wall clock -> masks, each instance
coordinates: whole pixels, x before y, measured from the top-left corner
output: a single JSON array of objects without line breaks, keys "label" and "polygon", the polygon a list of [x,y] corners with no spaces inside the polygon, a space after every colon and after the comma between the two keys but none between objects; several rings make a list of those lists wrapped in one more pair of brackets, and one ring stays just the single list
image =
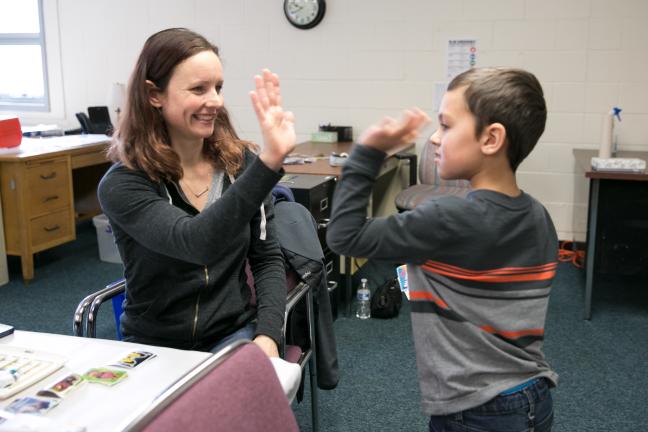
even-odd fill
[{"label": "wall clock", "polygon": [[284,0],[284,13],[289,22],[294,26],[300,29],[309,29],[314,27],[320,23],[325,15],[326,7],[325,0]]}]

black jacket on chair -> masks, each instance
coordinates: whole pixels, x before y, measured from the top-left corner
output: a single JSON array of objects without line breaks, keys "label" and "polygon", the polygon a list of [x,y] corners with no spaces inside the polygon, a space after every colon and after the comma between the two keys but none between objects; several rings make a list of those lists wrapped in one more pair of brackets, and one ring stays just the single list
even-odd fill
[{"label": "black jacket on chair", "polygon": [[[300,204],[288,201],[276,201],[275,206],[275,225],[279,241],[287,263],[299,276],[306,283],[313,289],[315,339],[316,347],[315,351],[317,367],[317,386],[322,389],[332,389],[336,387],[339,380],[339,372],[336,343],[334,331],[330,300],[327,287],[326,273],[324,269],[324,255],[318,239],[315,220],[306,208]],[[308,343],[307,326],[305,322],[305,308],[300,305],[294,310],[290,333],[291,343],[302,346]]]}]

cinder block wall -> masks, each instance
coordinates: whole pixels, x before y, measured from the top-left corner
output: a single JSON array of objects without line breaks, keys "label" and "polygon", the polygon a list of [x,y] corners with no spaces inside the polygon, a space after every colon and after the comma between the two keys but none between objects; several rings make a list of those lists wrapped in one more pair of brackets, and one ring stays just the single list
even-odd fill
[{"label": "cinder block wall", "polygon": [[283,16],[282,1],[258,0],[57,0],[59,29],[46,29],[60,34],[60,56],[64,89],[65,118],[60,121],[74,127],[74,113],[90,105],[107,104],[111,82],[125,82],[146,37],[157,30],[174,26],[185,26],[197,30],[221,46],[225,78],[225,99],[242,136],[258,141],[260,137],[247,94],[252,87],[252,76],[265,66],[281,74],[286,106],[295,111],[299,140],[305,140],[322,123],[352,125],[356,133],[385,114],[394,114],[404,107],[416,105],[434,114],[435,83],[445,81],[448,38],[476,38],[478,43],[477,62],[480,66],[511,66],[527,68],[539,77],[545,89],[549,108],[548,127],[536,151],[519,169],[520,186],[537,197],[550,211],[562,239],[585,240],[588,185],[572,157],[572,148],[596,148],[600,139],[603,114],[613,106],[623,107],[623,121],[618,130],[620,148],[648,150],[648,31],[648,2],[641,0],[450,0],[327,0],[327,14],[323,22],[313,30],[301,31],[291,27]]}]

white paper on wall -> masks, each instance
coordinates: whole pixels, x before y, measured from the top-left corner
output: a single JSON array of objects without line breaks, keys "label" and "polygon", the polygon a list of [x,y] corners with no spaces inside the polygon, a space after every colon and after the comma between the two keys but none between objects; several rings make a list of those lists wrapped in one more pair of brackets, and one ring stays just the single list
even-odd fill
[{"label": "white paper on wall", "polygon": [[448,42],[447,67],[447,77],[448,81],[452,80],[458,74],[468,69],[476,66],[477,60],[477,56],[476,39],[449,39]]}]

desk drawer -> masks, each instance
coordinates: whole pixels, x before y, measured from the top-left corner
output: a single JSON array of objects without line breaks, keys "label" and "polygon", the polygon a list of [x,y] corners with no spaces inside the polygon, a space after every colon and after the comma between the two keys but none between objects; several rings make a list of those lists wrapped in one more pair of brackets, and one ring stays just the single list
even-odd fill
[{"label": "desk drawer", "polygon": [[60,211],[36,218],[30,221],[31,237],[33,250],[39,247],[60,241],[66,241],[73,238],[73,234],[72,217],[69,209]]},{"label": "desk drawer", "polygon": [[47,163],[35,166],[27,169],[27,199],[30,218],[31,217],[42,215],[57,209],[68,207],[70,203],[70,182],[68,165],[67,161],[63,160],[52,163]]},{"label": "desk drawer", "polygon": [[292,191],[296,201],[306,207],[318,223],[323,220],[330,217],[333,194],[336,182],[335,178],[330,176],[310,175],[303,174],[299,175],[290,175],[286,184]]}]

